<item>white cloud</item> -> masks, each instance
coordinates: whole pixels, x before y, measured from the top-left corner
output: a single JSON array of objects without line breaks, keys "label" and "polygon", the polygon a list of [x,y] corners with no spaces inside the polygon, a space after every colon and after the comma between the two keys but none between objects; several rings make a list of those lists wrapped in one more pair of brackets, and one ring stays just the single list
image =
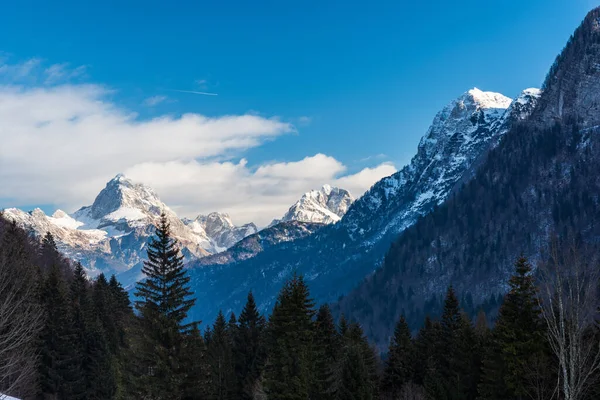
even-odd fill
[{"label": "white cloud", "polygon": [[[346,166],[331,156],[317,154],[298,161],[265,163],[251,167],[246,160],[227,161],[249,149],[287,133],[295,132],[294,126],[280,119],[251,114],[208,117],[198,114],[164,115],[148,120],[140,120],[136,114],[121,107],[110,98],[114,92],[103,86],[91,84],[51,84],[62,81],[75,71],[60,63],[42,70],[38,60],[11,66],[0,65],[4,80],[26,81],[28,74],[37,74],[37,85],[20,86],[12,84],[0,85],[0,188],[0,208],[30,204],[52,204],[70,211],[91,203],[96,195],[115,174],[123,172],[135,180],[154,187],[166,203],[182,215],[189,216],[212,211],[227,211],[239,223],[253,221],[263,225],[280,216],[305,192],[327,183],[348,189],[356,196],[360,195],[376,181],[396,171],[392,164],[384,164],[348,175]],[[40,79],[40,70],[46,78],[54,77],[49,84]]]},{"label": "white cloud", "polygon": [[86,73],[86,66],[81,66],[71,69],[68,63],[52,64],[43,71],[46,76],[45,83],[49,85],[64,81],[68,81],[72,79],[84,77]]},{"label": "white cloud", "polygon": [[136,165],[126,170],[125,174],[135,181],[144,182],[157,190],[163,200],[181,215],[191,216],[216,210],[229,212],[237,223],[253,221],[259,225],[266,225],[274,218],[282,216],[285,212],[303,193],[327,183],[348,189],[356,196],[360,195],[378,180],[395,172],[394,166],[390,164],[382,164],[374,168],[369,168],[352,175],[343,175],[347,168],[335,158],[321,154],[317,154],[294,162],[275,162],[262,165],[254,170],[248,167],[246,160],[242,159],[238,163],[228,162],[218,162],[204,163],[193,160],[186,162],[177,161],[162,163],[153,162]]},{"label": "white cloud", "polygon": [[50,65],[46,67],[41,59],[36,58],[14,63],[9,63],[10,56],[0,59],[0,81],[9,84],[21,83],[34,84],[42,83],[46,85],[51,85],[69,82],[78,78],[83,78],[86,76],[87,66],[82,66],[72,68],[69,63],[59,63]]},{"label": "white cloud", "polygon": [[274,118],[270,119],[249,115],[227,116],[211,118],[196,114],[186,114],[180,117],[164,116],[145,121],[138,121],[135,114],[125,111],[107,99],[108,90],[96,85],[63,85],[54,87],[30,88],[0,85],[0,184],[3,189],[2,198],[12,198],[14,204],[57,204],[71,208],[89,202],[110,176],[140,163],[194,160],[198,158],[221,157],[233,151],[240,151],[259,145],[264,141],[294,130],[293,126]]},{"label": "white cloud", "polygon": [[37,68],[38,69],[41,64],[41,60],[37,58],[33,58],[23,62],[14,64],[4,63],[0,64],[0,76],[5,80],[16,81],[20,81],[26,78],[31,78]]},{"label": "white cloud", "polygon": [[155,95],[157,96],[152,96],[145,99],[143,103],[145,105],[149,107],[153,107],[167,100],[167,96],[159,95]]}]

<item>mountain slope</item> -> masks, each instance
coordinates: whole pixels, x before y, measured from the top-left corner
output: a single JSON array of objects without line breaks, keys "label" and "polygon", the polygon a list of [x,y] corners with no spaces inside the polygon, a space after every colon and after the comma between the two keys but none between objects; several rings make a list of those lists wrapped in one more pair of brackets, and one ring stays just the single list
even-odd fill
[{"label": "mountain slope", "polygon": [[[333,301],[352,288],[378,265],[393,239],[420,216],[429,212],[442,202],[472,174],[472,169],[498,141],[512,123],[522,118],[523,107],[511,107],[511,101],[502,95],[473,89],[452,102],[436,115],[431,127],[419,145],[418,152],[409,165],[397,173],[376,183],[367,193],[353,203],[338,223],[321,228],[314,234],[298,240],[278,244],[249,259],[226,265],[205,266],[191,269],[193,287],[199,297],[198,305],[192,312],[194,319],[211,320],[214,316],[213,310],[239,311],[248,290],[252,290],[263,310],[270,308],[283,281],[294,271],[301,273],[310,281],[311,292],[318,302]],[[524,95],[519,98],[530,110],[534,108],[537,97]]]},{"label": "mountain slope", "polygon": [[280,222],[274,225],[261,230],[256,233],[245,237],[225,251],[197,259],[187,264],[188,268],[195,268],[204,266],[219,265],[225,265],[249,259],[270,248],[278,244],[285,242],[293,241],[304,238],[312,234],[325,225],[325,224],[305,222],[292,220],[285,222]]},{"label": "mountain slope", "polygon": [[468,309],[474,310],[481,305],[493,309],[499,295],[504,294],[514,260],[521,252],[535,263],[553,231],[565,237],[569,231],[579,235],[596,248],[600,234],[600,183],[597,172],[600,168],[600,113],[596,112],[600,74],[600,30],[598,24],[600,12],[597,8],[588,15],[550,71],[537,105],[528,119],[514,125],[482,164],[474,178],[445,203],[404,232],[392,245],[381,268],[336,305],[337,312],[344,313],[361,322],[367,334],[382,346],[386,344],[400,312],[407,316],[413,328],[418,327],[425,314],[440,313],[443,293],[451,283]]},{"label": "mountain slope", "polygon": [[351,194],[346,190],[325,185],[319,190],[313,190],[304,194],[297,202],[293,204],[281,219],[276,219],[266,228],[252,235],[247,235],[225,251],[190,262],[188,266],[192,268],[214,265],[223,265],[250,259],[263,251],[280,243],[292,241],[304,238],[312,234],[325,225],[332,224],[340,220],[354,200]]}]

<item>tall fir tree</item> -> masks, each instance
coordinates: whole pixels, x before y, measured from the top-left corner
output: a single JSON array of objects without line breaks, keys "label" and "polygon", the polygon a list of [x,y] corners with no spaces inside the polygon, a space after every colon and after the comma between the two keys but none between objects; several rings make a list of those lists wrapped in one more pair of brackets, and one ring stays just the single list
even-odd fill
[{"label": "tall fir tree", "polygon": [[388,354],[388,358],[385,363],[385,367],[382,382],[382,391],[386,398],[396,399],[400,396],[403,387],[414,379],[414,371],[417,361],[415,358],[415,351],[411,333],[407,322],[402,314],[395,328],[393,337],[391,339]]},{"label": "tall fir tree", "polygon": [[222,312],[220,311],[214,324],[210,339],[207,343],[207,354],[206,359],[208,370],[208,394],[207,398],[211,400],[221,400],[236,399],[235,395],[237,386],[234,365],[231,333],[232,329],[231,325],[227,323]]},{"label": "tall fir tree", "polygon": [[461,310],[458,299],[452,286],[447,291],[441,322],[441,335],[437,344],[439,372],[445,399],[470,399],[472,388],[477,382],[473,383],[473,370],[472,329],[469,319]]},{"label": "tall fir tree", "polygon": [[539,379],[538,371],[532,371],[530,366],[548,364],[549,360],[545,330],[536,296],[537,290],[531,271],[531,266],[524,257],[520,257],[515,264],[515,273],[509,280],[510,289],[500,309],[498,318],[490,339],[490,343],[484,356],[482,375],[479,390],[481,398],[488,400],[509,398],[522,399],[527,398],[539,389],[534,388],[539,384],[531,381]]},{"label": "tall fir tree", "polygon": [[309,397],[310,388],[313,383],[311,367],[311,361],[313,357],[313,330],[314,302],[310,297],[309,290],[303,278],[295,274],[281,290],[269,321],[269,360],[266,367],[265,390],[269,398],[285,400],[305,399]]},{"label": "tall fir tree", "polygon": [[370,347],[361,327],[358,323],[350,323],[343,338],[343,344],[340,357],[335,368],[335,376],[333,385],[334,399],[339,400],[372,400],[378,398],[378,388],[379,384],[378,369],[378,362],[373,348]]},{"label": "tall fir tree", "polygon": [[234,336],[234,359],[236,378],[238,386],[237,391],[237,398],[250,400],[254,398],[254,393],[259,379],[262,373],[266,359],[266,345],[265,340],[266,322],[264,317],[258,311],[252,292],[248,294],[247,301],[239,317],[237,333]]},{"label": "tall fir tree", "polygon": [[184,382],[182,385],[183,389],[182,400],[205,400],[209,398],[209,380],[210,376],[207,363],[207,352],[205,343],[197,324],[186,338],[183,362],[186,367],[186,374]]},{"label": "tall fir tree", "polygon": [[415,370],[414,375],[415,382],[420,385],[425,385],[426,378],[435,362],[434,352],[437,339],[436,334],[438,330],[436,327],[437,323],[433,321],[429,316],[426,316],[423,326],[419,331],[415,340],[415,359],[420,360],[414,366]]},{"label": "tall fir tree", "polygon": [[45,325],[40,337],[41,356],[39,366],[40,388],[40,396],[48,398],[58,398],[67,400],[84,398],[85,392],[85,385],[84,378],[81,368],[81,361],[82,353],[76,328],[77,324],[73,314],[67,287],[58,263],[50,265],[50,270],[44,282],[40,292],[40,300],[45,312]]},{"label": "tall fir tree", "polygon": [[183,265],[183,259],[176,242],[171,236],[170,226],[166,215],[162,213],[154,237],[150,239],[147,250],[148,260],[144,262],[143,272],[146,276],[145,280],[137,283],[135,295],[136,299],[135,306],[139,314],[137,321],[137,340],[132,343],[132,354],[136,361],[134,374],[137,378],[133,380],[134,396],[143,396],[161,399],[177,399],[183,395],[181,386],[185,379],[185,367],[181,362],[185,335],[192,331],[196,324],[186,322],[187,314],[195,302],[189,287],[189,277]]},{"label": "tall fir tree", "polygon": [[[81,370],[84,376],[85,399],[105,399],[112,398],[116,395],[117,385],[113,359],[102,322],[99,294],[101,289],[95,289],[89,282],[81,264],[76,262],[70,288],[72,313],[74,318],[78,342],[74,344],[81,353]],[[93,286],[107,284],[102,275],[100,280]],[[108,309],[101,312],[107,313]]]},{"label": "tall fir tree", "polygon": [[335,394],[332,389],[332,385],[335,379],[334,372],[342,347],[342,338],[337,329],[329,306],[326,304],[320,307],[317,313],[315,324],[314,356],[316,358],[313,363],[314,367],[313,371],[315,383],[312,385],[311,398],[319,400],[328,400],[333,399]]}]

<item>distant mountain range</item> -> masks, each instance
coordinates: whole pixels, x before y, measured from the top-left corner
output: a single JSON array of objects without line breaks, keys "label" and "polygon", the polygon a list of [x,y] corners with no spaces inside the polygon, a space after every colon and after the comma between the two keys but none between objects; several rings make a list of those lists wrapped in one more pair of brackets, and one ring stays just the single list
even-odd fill
[{"label": "distant mountain range", "polygon": [[[61,251],[70,258],[81,262],[92,277],[102,272],[117,275],[126,286],[142,278],[141,268],[146,255],[145,247],[162,211],[166,214],[171,225],[173,235],[177,240],[187,261],[197,260],[207,256],[216,255],[227,250],[246,237],[257,234],[258,228],[252,223],[236,227],[227,214],[215,212],[205,215],[199,215],[195,219],[179,218],[173,210],[163,203],[152,189],[144,185],[135,183],[121,174],[109,181],[100,192],[91,206],[82,207],[71,215],[59,209],[50,217],[39,209],[28,212],[13,208],[4,210],[4,216],[39,237],[48,232],[53,234]],[[347,209],[353,198],[346,190],[325,186],[320,191],[307,192],[284,216],[280,227],[271,227],[261,234],[269,244],[295,239],[311,233],[323,225],[335,222]],[[257,249],[244,253],[246,258],[256,253]]]}]

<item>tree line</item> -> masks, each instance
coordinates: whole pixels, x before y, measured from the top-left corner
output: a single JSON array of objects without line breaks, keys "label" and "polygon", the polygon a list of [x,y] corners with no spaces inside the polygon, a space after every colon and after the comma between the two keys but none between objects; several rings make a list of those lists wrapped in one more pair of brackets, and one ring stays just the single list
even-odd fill
[{"label": "tree line", "polygon": [[600,395],[600,335],[594,323],[598,307],[597,286],[577,252],[551,253],[540,277],[534,277],[531,266],[524,257],[518,259],[493,329],[483,310],[474,318],[464,312],[452,287],[448,288],[440,318],[426,318],[419,332],[412,332],[404,316],[400,316],[388,347],[382,354],[370,344],[360,324],[342,316],[335,318],[328,305],[316,307],[304,278],[295,275],[283,285],[269,319],[262,316],[251,292],[239,316],[221,314],[201,332],[199,321],[189,321],[186,315],[195,302],[176,242],[171,237],[167,220],[163,217],[148,245],[148,259],[143,270],[147,278],[137,284],[133,302],[114,276],[88,279],[82,266],[62,258],[50,233],[39,244],[19,228],[0,219],[0,392],[26,399],[320,399],[327,400],[414,399],[593,399]]}]

